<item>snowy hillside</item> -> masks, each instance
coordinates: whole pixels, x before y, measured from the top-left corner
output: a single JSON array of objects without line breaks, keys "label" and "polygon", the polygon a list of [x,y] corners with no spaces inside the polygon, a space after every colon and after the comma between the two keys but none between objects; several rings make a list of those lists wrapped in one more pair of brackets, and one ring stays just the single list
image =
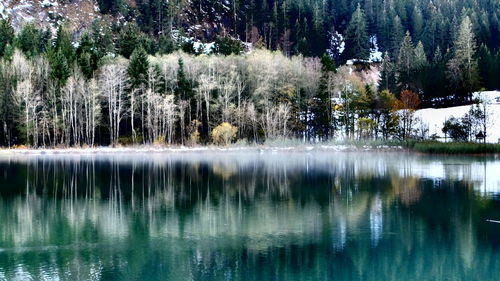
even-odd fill
[{"label": "snowy hillside", "polygon": [[[433,109],[432,108],[417,110],[416,117],[421,119],[424,124],[428,125],[429,129],[429,135],[435,134],[441,138],[445,138],[442,130],[444,122],[451,117],[460,118],[464,116],[470,109],[472,105],[467,105],[461,106],[447,108]],[[490,91],[481,93],[482,96],[487,98],[490,101],[488,106],[489,124],[487,132],[487,142],[496,143],[500,141],[500,101],[497,101],[497,98],[500,98],[500,91]],[[473,96],[477,97],[480,95],[476,94]]]},{"label": "snowy hillside", "polygon": [[19,31],[24,24],[30,22],[42,28],[50,28],[54,31],[59,24],[66,23],[72,30],[77,31],[81,30],[88,26],[94,20],[101,17],[97,4],[95,0],[74,0],[67,3],[61,3],[55,0],[0,0],[0,18],[11,18],[14,29]]}]

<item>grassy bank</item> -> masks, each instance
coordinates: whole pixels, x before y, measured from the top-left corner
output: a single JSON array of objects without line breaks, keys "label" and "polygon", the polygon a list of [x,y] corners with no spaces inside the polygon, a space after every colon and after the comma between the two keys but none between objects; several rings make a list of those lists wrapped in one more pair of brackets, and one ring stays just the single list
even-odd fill
[{"label": "grassy bank", "polygon": [[494,144],[472,143],[459,143],[455,142],[451,143],[433,142],[418,142],[414,144],[413,149],[418,152],[426,153],[439,154],[485,154],[500,153],[500,144]]}]

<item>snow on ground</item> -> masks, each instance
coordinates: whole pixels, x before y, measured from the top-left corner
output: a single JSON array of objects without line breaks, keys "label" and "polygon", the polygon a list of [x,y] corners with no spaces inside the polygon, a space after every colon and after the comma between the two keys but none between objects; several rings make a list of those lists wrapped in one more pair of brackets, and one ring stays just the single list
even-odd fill
[{"label": "snow on ground", "polygon": [[[415,116],[421,120],[425,124],[429,126],[429,135],[437,134],[436,135],[441,138],[445,138],[442,131],[443,125],[446,120],[452,117],[461,118],[469,111],[472,105],[467,105],[461,106],[435,109],[431,108],[417,110]],[[500,99],[497,103],[497,98],[500,98],[500,91],[487,91],[489,92],[474,93],[473,97],[485,97],[489,102],[488,110],[489,112],[489,123],[487,129],[487,142],[494,143],[498,143],[500,139]]]},{"label": "snow on ground", "polygon": [[377,38],[376,36],[371,36],[370,39],[370,43],[371,45],[369,62],[381,62],[383,54],[382,53],[379,49]]},{"label": "snow on ground", "polygon": [[367,145],[358,147],[354,145],[330,144],[313,145],[307,144],[302,145],[296,144],[294,145],[275,146],[269,145],[237,145],[225,147],[213,146],[204,146],[194,147],[176,146],[170,147],[148,146],[124,147],[105,147],[83,148],[54,148],[0,149],[0,156],[4,155],[21,154],[54,155],[65,154],[74,154],[78,155],[87,154],[96,154],[119,153],[129,154],[132,153],[173,153],[196,152],[225,152],[248,151],[253,151],[270,153],[282,151],[319,151],[342,152],[369,151],[398,151],[404,148],[397,146],[387,146],[383,145],[375,146],[371,146]]}]

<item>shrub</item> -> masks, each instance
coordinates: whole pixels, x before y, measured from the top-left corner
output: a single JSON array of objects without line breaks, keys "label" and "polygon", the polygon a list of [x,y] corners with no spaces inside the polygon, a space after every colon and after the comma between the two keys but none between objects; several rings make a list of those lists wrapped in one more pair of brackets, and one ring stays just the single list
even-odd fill
[{"label": "shrub", "polygon": [[224,122],[213,129],[211,135],[212,135],[212,139],[214,144],[223,145],[227,145],[232,142],[231,141],[235,139],[238,129],[234,126],[226,122]]}]

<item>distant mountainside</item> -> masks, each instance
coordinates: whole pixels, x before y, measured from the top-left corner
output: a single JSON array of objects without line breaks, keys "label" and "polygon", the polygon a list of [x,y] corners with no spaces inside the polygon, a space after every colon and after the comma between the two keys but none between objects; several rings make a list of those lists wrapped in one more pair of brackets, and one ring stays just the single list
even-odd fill
[{"label": "distant mountainside", "polygon": [[[112,5],[105,4],[114,1],[78,0],[1,0],[0,5],[0,18],[10,18],[15,31],[19,31],[25,23],[33,23],[40,28],[44,29],[49,28],[55,33],[59,25],[64,24],[78,37],[94,20],[98,19],[107,21],[111,23],[122,23],[136,21],[143,30],[149,33],[159,33],[161,28],[157,28],[158,17],[162,16],[160,11],[157,15],[151,15],[157,12],[149,4],[145,6],[145,1],[138,1],[132,0],[121,2],[119,8],[114,9]],[[231,8],[229,2],[223,1],[178,1],[174,8],[170,7],[170,13],[165,6],[165,19],[160,19],[173,30],[182,29],[184,35],[200,39],[213,41],[217,35],[229,33],[232,29],[229,16]],[[169,1],[158,1],[162,5],[167,5]]]},{"label": "distant mountainside", "polygon": [[92,0],[75,0],[67,1],[45,0],[2,0],[0,3],[0,15],[4,18],[10,17],[15,30],[19,31],[25,23],[30,22],[42,28],[52,28],[54,35],[58,25],[65,23],[73,31],[77,33],[89,26],[92,21],[103,16],[100,12],[96,1]]},{"label": "distant mountainside", "polygon": [[483,44],[492,50],[498,49],[500,45],[500,2],[496,0],[467,0],[459,1],[437,0],[235,0],[1,0],[0,5],[0,17],[11,17],[14,28],[18,31],[24,22],[32,22],[41,27],[49,27],[54,31],[59,24],[66,23],[78,39],[80,32],[97,19],[107,21],[114,26],[117,32],[125,23],[136,22],[142,31],[157,39],[164,33],[174,37],[179,33],[184,38],[193,38],[201,42],[213,42],[217,37],[229,35],[242,41],[259,45],[270,49],[283,51],[286,55],[301,54],[308,56],[321,56],[325,51],[332,55],[339,62],[354,58],[368,58],[368,54],[347,46],[341,48],[344,38],[348,44],[349,34],[357,30],[348,30],[348,25],[352,22],[354,13],[359,6],[362,11],[357,17],[359,30],[366,29],[367,34],[375,39],[382,52],[388,51],[393,60],[397,59],[397,53],[407,30],[411,35],[414,43],[421,41],[427,57],[432,58],[438,50],[445,54],[457,36],[458,27],[464,16],[470,16],[478,46]]}]

